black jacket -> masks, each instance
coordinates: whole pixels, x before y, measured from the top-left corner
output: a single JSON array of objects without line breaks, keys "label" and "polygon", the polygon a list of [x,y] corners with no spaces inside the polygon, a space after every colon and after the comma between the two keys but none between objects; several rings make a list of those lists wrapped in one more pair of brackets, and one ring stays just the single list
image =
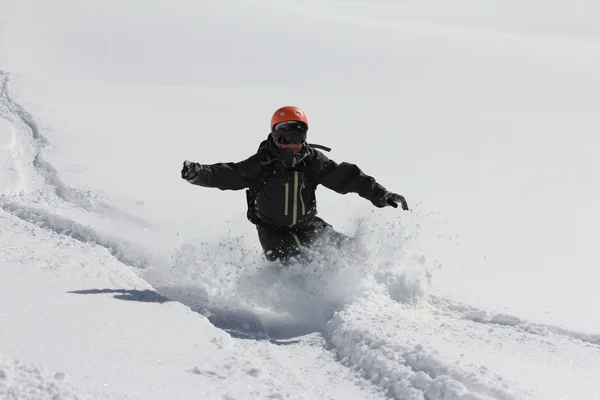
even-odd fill
[{"label": "black jacket", "polygon": [[237,190],[254,187],[257,191],[255,204],[256,212],[262,225],[283,228],[301,229],[310,225],[317,213],[315,193],[316,188],[320,184],[341,194],[356,193],[369,200],[376,206],[381,207],[385,206],[384,196],[386,189],[369,176],[365,175],[356,165],[348,163],[338,164],[309,145],[304,145],[301,153],[295,154],[281,149],[269,138],[261,143],[256,154],[245,160],[237,163],[221,163],[209,165],[192,164],[194,174],[188,181],[193,184],[225,190]]}]

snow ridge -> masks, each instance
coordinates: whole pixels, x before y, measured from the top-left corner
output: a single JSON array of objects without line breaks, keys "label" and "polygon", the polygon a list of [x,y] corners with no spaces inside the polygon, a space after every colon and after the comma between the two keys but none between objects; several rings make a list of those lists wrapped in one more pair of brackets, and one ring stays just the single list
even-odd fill
[{"label": "snow ridge", "polygon": [[[36,173],[43,177],[46,185],[50,187],[58,198],[79,208],[96,213],[107,214],[115,214],[141,224],[147,223],[107,203],[107,199],[102,198],[100,194],[72,187],[64,183],[55,167],[43,157],[43,152],[51,148],[50,142],[42,134],[40,128],[31,114],[11,98],[8,88],[10,81],[10,75],[0,69],[0,104],[4,110],[0,109],[0,115],[10,123],[13,134],[13,143],[18,141],[15,131],[22,133],[21,141],[31,146],[32,159],[29,161],[23,160],[19,154],[14,154],[14,158],[20,160],[22,164],[30,163]],[[25,169],[28,165],[21,165]]]},{"label": "snow ridge", "polygon": [[109,253],[123,264],[129,266],[139,268],[144,268],[147,264],[146,249],[139,245],[97,228],[92,225],[78,222],[70,218],[51,211],[44,208],[18,202],[10,201],[0,198],[0,208],[24,221],[59,234],[69,236],[81,242],[91,242],[107,249]]},{"label": "snow ridge", "polygon": [[[19,140],[16,125],[20,122],[8,106],[10,102],[7,96],[7,78],[0,70],[0,129],[0,139],[4,144],[0,158],[0,162],[3,162],[4,167],[0,173],[2,180],[2,193],[19,194],[28,186],[30,178],[27,168],[24,168],[22,160],[27,157],[34,158],[28,151],[33,146],[25,145]],[[9,133],[9,137],[4,136]]]},{"label": "snow ridge", "polygon": [[[92,191],[73,188],[64,183],[55,167],[43,157],[43,152],[50,147],[49,141],[41,134],[40,129],[33,116],[11,98],[8,89],[10,75],[0,69],[0,116],[9,123],[11,138],[6,148],[10,153],[11,165],[15,181],[13,190],[6,190],[0,193],[0,208],[23,220],[60,234],[68,235],[79,241],[96,243],[104,247],[121,262],[129,266],[144,267],[147,262],[144,249],[114,235],[72,218],[59,211],[59,209],[75,212],[82,210],[88,211],[101,220],[107,215],[125,220],[139,226],[149,227],[147,222],[107,203],[103,196]],[[29,186],[30,181],[36,177],[41,177],[45,184],[45,188],[36,189]],[[37,204],[55,205],[57,210],[52,211]],[[45,189],[50,188],[50,195]],[[90,219],[89,214],[84,217]]]},{"label": "snow ridge", "polygon": [[19,129],[20,131],[27,130],[33,139],[34,155],[32,162],[34,168],[54,190],[55,194],[60,198],[67,201],[74,197],[70,194],[76,189],[68,188],[59,178],[56,169],[49,163],[43,159],[42,152],[45,147],[48,146],[48,141],[40,132],[38,125],[30,114],[19,104],[14,101],[11,97],[8,90],[8,85],[10,81],[10,75],[0,70],[0,78],[2,82],[0,89],[0,101],[12,115],[9,121],[16,125],[22,125],[24,129]]},{"label": "snow ridge", "polygon": [[600,345],[600,334],[593,334],[574,331],[551,325],[540,324],[529,322],[515,316],[502,313],[494,313],[437,297],[432,296],[428,299],[429,307],[429,311],[434,314],[449,316],[456,318],[469,320],[475,322],[485,324],[492,324],[513,327],[522,331],[543,336],[554,334],[564,336],[597,345]]}]

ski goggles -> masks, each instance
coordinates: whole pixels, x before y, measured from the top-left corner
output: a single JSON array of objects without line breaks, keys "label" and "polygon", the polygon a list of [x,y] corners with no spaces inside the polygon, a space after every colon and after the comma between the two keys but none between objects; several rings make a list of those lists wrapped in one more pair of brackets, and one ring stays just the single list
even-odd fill
[{"label": "ski goggles", "polygon": [[304,123],[299,121],[285,121],[287,122],[282,122],[274,126],[273,133],[275,140],[279,143],[284,145],[293,143],[298,144],[302,144],[306,141],[307,135],[308,126]]}]

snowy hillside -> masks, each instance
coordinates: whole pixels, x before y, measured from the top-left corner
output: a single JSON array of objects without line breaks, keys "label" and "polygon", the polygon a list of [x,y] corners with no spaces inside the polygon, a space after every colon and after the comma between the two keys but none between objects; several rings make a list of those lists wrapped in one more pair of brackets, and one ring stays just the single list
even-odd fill
[{"label": "snowy hillside", "polygon": [[[106,2],[24,0],[0,6],[0,399],[428,399],[600,399],[600,302],[598,258],[600,179],[597,157],[600,146],[600,8],[594,2],[490,2],[384,1],[188,1]],[[376,208],[360,197],[318,189],[319,214],[337,229],[356,238],[356,246],[348,251],[315,249],[312,265],[282,268],[263,259],[254,227],[245,219],[245,194],[187,185],[179,173],[184,158],[204,163],[241,160],[251,155],[266,136],[271,113],[285,103],[303,107],[311,122],[309,141],[333,147],[332,160],[354,162],[388,188],[407,197],[411,212]]]}]

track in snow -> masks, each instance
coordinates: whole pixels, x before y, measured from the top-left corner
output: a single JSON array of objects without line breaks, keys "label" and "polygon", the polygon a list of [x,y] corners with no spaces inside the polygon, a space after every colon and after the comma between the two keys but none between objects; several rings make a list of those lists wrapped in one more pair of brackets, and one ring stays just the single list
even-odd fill
[{"label": "track in snow", "polygon": [[447,316],[458,319],[462,319],[492,326],[496,325],[512,327],[520,331],[542,336],[557,335],[567,338],[581,341],[596,345],[600,345],[600,334],[592,334],[570,330],[552,325],[533,323],[512,315],[501,313],[492,313],[475,307],[462,304],[433,296],[428,301],[427,312],[437,315]]},{"label": "track in snow", "polygon": [[[10,139],[5,148],[3,174],[8,184],[3,186],[0,195],[0,208],[26,221],[61,234],[68,235],[79,241],[96,243],[108,249],[118,260],[127,265],[142,268],[147,261],[143,258],[144,250],[108,231],[101,229],[86,220],[82,223],[70,216],[74,214],[93,216],[95,220],[108,220],[107,216],[116,220],[123,220],[138,226],[149,228],[151,224],[110,204],[108,197],[92,191],[72,187],[64,183],[56,169],[44,156],[44,151],[48,151],[51,146],[32,116],[9,96],[8,86],[10,81],[9,74],[0,70],[0,116],[10,132]],[[66,215],[63,210],[68,210],[70,215]]]}]

